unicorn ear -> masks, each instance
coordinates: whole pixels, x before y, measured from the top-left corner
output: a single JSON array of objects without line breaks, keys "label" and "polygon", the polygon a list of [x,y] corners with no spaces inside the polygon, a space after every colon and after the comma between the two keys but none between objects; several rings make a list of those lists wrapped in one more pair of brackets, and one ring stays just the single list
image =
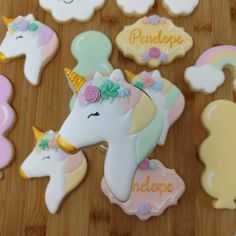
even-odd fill
[{"label": "unicorn ear", "polygon": [[34,126],[32,128],[33,132],[36,142],[38,142],[44,135],[44,133]]},{"label": "unicorn ear", "polygon": [[121,81],[125,81],[124,75],[123,74],[121,70],[119,69],[117,69],[113,71],[109,78],[110,80],[116,83]]},{"label": "unicorn ear", "polygon": [[31,21],[35,20],[35,18],[33,14],[29,14],[26,16],[26,20],[27,19]]},{"label": "unicorn ear", "polygon": [[93,79],[97,79],[103,77],[103,76],[100,72],[96,72]]}]

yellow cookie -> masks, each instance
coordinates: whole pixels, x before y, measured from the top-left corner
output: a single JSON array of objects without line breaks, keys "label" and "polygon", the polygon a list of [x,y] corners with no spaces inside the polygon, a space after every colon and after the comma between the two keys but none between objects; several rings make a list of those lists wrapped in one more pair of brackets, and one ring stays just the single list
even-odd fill
[{"label": "yellow cookie", "polygon": [[218,209],[235,209],[236,189],[236,173],[235,169],[236,163],[236,153],[235,149],[236,131],[236,104],[226,100],[218,100],[209,104],[204,111],[202,118],[204,126],[206,127],[210,134],[208,138],[203,142],[200,148],[200,157],[206,167],[202,177],[202,184],[205,191],[211,196],[218,200],[213,202],[213,206]]},{"label": "yellow cookie", "polygon": [[163,18],[155,15],[149,17],[145,17],[139,20],[135,24],[128,26],[126,26],[122,32],[117,36],[116,41],[118,47],[122,52],[125,56],[134,59],[138,64],[143,65],[147,65],[154,68],[159,66],[161,64],[168,64],[172,62],[175,58],[182,57],[191,49],[193,45],[193,41],[190,35],[185,32],[183,28],[176,27],[169,19]]}]

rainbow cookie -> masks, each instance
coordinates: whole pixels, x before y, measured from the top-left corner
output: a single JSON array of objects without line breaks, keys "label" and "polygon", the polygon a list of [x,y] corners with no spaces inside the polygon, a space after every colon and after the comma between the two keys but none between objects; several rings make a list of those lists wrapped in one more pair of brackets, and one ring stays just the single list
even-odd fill
[{"label": "rainbow cookie", "polygon": [[39,0],[40,6],[47,11],[51,12],[54,19],[59,22],[62,23],[71,22],[69,21],[76,20],[81,22],[85,22],[90,20],[93,16],[95,11],[103,7],[105,0]]},{"label": "rainbow cookie", "polygon": [[199,4],[199,0],[162,0],[163,2],[163,6],[167,9],[168,13],[172,16],[181,16],[190,15],[198,5]]},{"label": "rainbow cookie", "polygon": [[45,66],[53,57],[57,50],[59,43],[58,37],[54,31],[50,28],[44,24],[36,20],[32,14],[25,16],[19,16],[13,19],[2,17],[5,24],[8,30],[6,35],[0,47],[0,62],[7,62],[16,58],[21,57],[25,55],[26,59],[25,61],[24,72],[26,78],[31,84],[35,86],[39,84],[41,71]]},{"label": "rainbow cookie", "polygon": [[225,76],[223,70],[223,69],[228,68],[232,72],[233,80],[233,86],[236,91],[236,46],[230,46],[224,45],[226,46],[219,46],[211,48],[204,52],[200,57],[194,66],[187,68],[185,72],[185,80],[190,86],[193,91],[208,94],[214,93],[217,89],[219,87],[223,84],[225,80]]},{"label": "rainbow cookie", "polygon": [[[103,76],[97,72],[92,81],[88,81],[80,75],[75,76],[74,73],[67,73],[68,78],[72,81],[77,92],[77,97],[73,109],[61,128],[57,140],[58,145],[66,152],[74,152],[79,149],[89,146],[96,145],[102,142],[108,142],[108,149],[106,156],[104,169],[106,182],[110,190],[115,197],[121,201],[128,201],[131,192],[133,179],[138,165],[145,159],[158,143],[162,135],[165,122],[170,122],[163,119],[161,109],[146,92],[135,86],[126,82],[124,77],[121,71],[117,69],[113,71],[111,75],[107,76]],[[176,104],[172,103],[173,110]],[[163,90],[168,89],[164,85]]]},{"label": "rainbow cookie", "polygon": [[52,131],[48,131],[44,133],[37,129],[38,128],[33,127],[34,135],[37,143],[34,149],[24,162],[21,167],[20,172],[21,176],[25,179],[32,178],[38,178],[48,176],[50,177],[50,181],[47,187],[45,195],[45,199],[47,207],[51,214],[55,214],[58,210],[64,198],[72,191],[80,185],[85,176],[87,172],[87,161],[82,151],[74,155],[69,155],[64,152],[57,146],[56,141],[57,132]]},{"label": "rainbow cookie", "polygon": [[155,0],[116,0],[117,4],[124,14],[130,16],[136,16],[145,15],[153,6],[155,2]]},{"label": "rainbow cookie", "polygon": [[168,19],[154,15],[149,17],[145,17],[139,20],[134,24],[130,26],[126,26],[122,32],[118,34],[116,39],[116,43],[118,47],[125,57],[131,58],[135,60],[138,64],[143,65],[147,65],[154,68],[159,66],[161,64],[168,64],[172,62],[176,58],[182,57],[191,49],[193,45],[193,41],[190,35],[185,32],[183,28],[180,28],[176,26]]},{"label": "rainbow cookie", "polygon": [[216,200],[213,202],[213,206],[218,209],[235,209],[236,207],[235,201],[236,197],[236,171],[235,173],[236,157],[235,145],[236,135],[236,104],[230,101],[224,100],[218,100],[209,104],[205,109],[202,116],[203,126],[209,131],[209,135],[200,146],[200,158],[205,165],[206,168],[202,176],[202,186],[207,193]]},{"label": "rainbow cookie", "polygon": [[131,215],[135,215],[142,220],[146,220],[153,216],[158,216],[162,214],[167,208],[173,205],[176,205],[179,199],[183,194],[185,189],[185,185],[181,177],[173,170],[165,168],[162,163],[156,160],[145,160],[139,167],[136,172],[132,186],[132,191],[129,200],[126,202],[121,202],[116,199],[107,186],[104,177],[101,184],[101,187],[104,194],[109,198],[110,202],[119,205],[126,214]]},{"label": "rainbow cookie", "polygon": [[0,76],[0,150],[0,180],[3,176],[3,174],[1,171],[4,168],[10,163],[13,157],[14,153],[13,146],[9,140],[5,137],[7,133],[13,125],[15,120],[15,114],[12,108],[9,104],[9,102],[12,96],[13,90],[11,85],[8,79],[1,75]]},{"label": "rainbow cookie", "polygon": [[[71,47],[71,51],[74,57],[77,61],[77,65],[74,67],[73,71],[83,76],[88,80],[92,79],[95,73],[99,72],[104,75],[108,75],[113,71],[113,67],[109,61],[109,58],[112,52],[112,45],[108,37],[102,33],[97,31],[89,31],[80,34],[76,36],[72,43]],[[70,87],[74,93],[75,93],[73,84],[69,80],[68,82]],[[70,106],[72,109],[75,98],[73,95]]]}]

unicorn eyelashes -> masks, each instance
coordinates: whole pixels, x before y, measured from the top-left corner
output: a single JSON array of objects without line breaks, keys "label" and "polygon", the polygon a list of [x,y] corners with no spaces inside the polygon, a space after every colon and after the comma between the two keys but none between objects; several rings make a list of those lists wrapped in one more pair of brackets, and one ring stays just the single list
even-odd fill
[{"label": "unicorn eyelashes", "polygon": [[44,133],[37,129],[38,128],[33,127],[34,135],[37,143],[34,149],[24,162],[21,167],[20,172],[21,176],[25,179],[32,178],[38,178],[46,176],[50,176],[50,180],[46,190],[45,197],[46,204],[48,209],[50,213],[55,214],[58,210],[64,198],[80,184],[84,178],[87,172],[87,161],[82,151],[75,155],[69,155],[65,153],[58,147],[56,143],[56,139],[57,133],[53,131],[48,131]]},{"label": "unicorn eyelashes", "polygon": [[[114,196],[121,201],[127,201],[130,195],[133,179],[138,165],[143,161],[159,142],[161,137],[166,135],[166,128],[179,118],[184,106],[184,99],[180,91],[176,88],[170,91],[172,95],[173,91],[178,91],[177,95],[172,96],[172,98],[166,109],[169,111],[175,110],[173,119],[169,121],[168,125],[165,125],[166,121],[162,115],[160,105],[154,102],[151,96],[141,89],[126,82],[122,73],[120,70],[114,70],[110,77],[105,77],[97,73],[92,81],[87,81],[81,76],[67,69],[65,73],[74,86],[77,93],[77,97],[71,113],[66,120],[60,130],[57,138],[57,142],[60,147],[67,152],[73,152],[81,148],[98,144],[105,141],[109,144],[105,162],[104,170],[106,183]],[[160,89],[163,95],[168,94],[173,85],[164,81]],[[88,119],[89,115],[97,113],[100,115]],[[176,102],[182,97],[180,105],[176,108]]]},{"label": "unicorn eyelashes", "polygon": [[0,62],[7,62],[16,58],[21,57],[25,55],[26,59],[25,60],[24,73],[26,78],[32,85],[37,86],[40,81],[40,75],[42,70],[45,66],[52,58],[56,52],[59,44],[58,38],[56,34],[52,29],[47,26],[36,20],[32,14],[30,14],[24,17],[20,16],[14,19],[2,17],[4,23],[8,30],[6,35],[0,47]]}]

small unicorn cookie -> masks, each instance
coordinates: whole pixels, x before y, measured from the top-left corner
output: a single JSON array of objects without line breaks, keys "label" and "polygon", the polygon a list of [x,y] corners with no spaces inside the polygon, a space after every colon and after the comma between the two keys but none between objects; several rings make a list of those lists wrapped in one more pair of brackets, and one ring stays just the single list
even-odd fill
[{"label": "small unicorn cookie", "polygon": [[190,67],[185,70],[185,81],[189,84],[191,89],[196,92],[201,92],[205,94],[209,94],[213,93],[223,84],[225,80],[225,76],[223,70],[223,69],[227,68],[231,71],[233,78],[233,87],[236,92],[236,46],[225,45],[223,46],[217,46],[209,49],[202,54],[199,58],[195,65],[195,66]]},{"label": "small unicorn cookie", "polygon": [[104,194],[109,198],[110,202],[119,205],[126,214],[131,215],[135,215],[142,220],[146,220],[153,216],[158,216],[162,214],[167,208],[173,205],[176,205],[179,199],[183,194],[185,189],[185,185],[181,177],[173,170],[165,168],[162,163],[156,160],[145,160],[139,167],[136,172],[132,186],[132,191],[129,200],[126,202],[122,202],[118,201],[110,191],[106,184],[104,177],[101,184],[101,187]]},{"label": "small unicorn cookie", "polygon": [[138,16],[145,15],[153,6],[155,2],[155,0],[116,0],[119,7],[123,12],[125,14],[129,16]]},{"label": "small unicorn cookie", "polygon": [[[15,114],[12,108],[9,104],[9,102],[12,96],[13,91],[12,86],[9,81],[8,79],[1,75],[0,76],[0,151],[0,169],[1,170],[7,166],[11,161],[13,157],[14,153],[13,146],[9,140],[5,137],[7,133],[13,125],[15,120]],[[0,171],[0,180],[3,176],[3,173]]]},{"label": "small unicorn cookie", "polygon": [[[100,32],[96,31],[89,31],[80,34],[76,36],[72,43],[71,47],[71,51],[74,57],[78,62],[76,66],[74,67],[73,71],[83,76],[88,80],[92,79],[95,73],[99,72],[104,75],[112,74],[113,68],[109,60],[112,50],[112,46],[111,42],[108,37],[104,34]],[[70,103],[70,108],[72,109],[76,96],[74,95]],[[75,94],[74,87],[70,80],[68,82],[71,89]]]},{"label": "small unicorn cookie", "polygon": [[50,176],[50,180],[46,190],[45,197],[46,204],[48,209],[50,213],[55,214],[58,210],[64,198],[72,191],[77,187],[78,187],[84,178],[87,172],[87,161],[83,153],[79,152],[74,155],[69,155],[64,152],[58,147],[56,143],[56,139],[57,133],[53,131],[48,131],[44,133],[37,129],[38,128],[33,127],[34,135],[37,143],[36,146],[32,152],[27,158],[22,165],[20,171],[21,176],[25,179],[32,178],[38,178],[46,176]]},{"label": "small unicorn cookie", "polygon": [[[116,198],[123,202],[128,200],[132,189],[132,184],[135,173],[138,166],[149,154],[155,147],[159,143],[165,126],[165,122],[170,122],[163,119],[161,109],[145,91],[131,84],[127,83],[121,71],[118,69],[112,72],[110,76],[104,76],[97,72],[93,79],[88,81],[79,74],[67,77],[73,84],[77,93],[75,104],[70,114],[62,126],[57,137],[57,142],[60,147],[67,152],[73,152],[81,148],[106,142],[108,143],[108,148],[105,160],[104,173],[105,179],[109,189]],[[163,83],[163,92],[169,89],[169,84]],[[173,109],[176,104],[172,102]]]},{"label": "small unicorn cookie", "polygon": [[147,65],[150,67],[155,68],[162,64],[167,64],[171,63],[174,59],[185,56],[186,53],[192,48],[193,44],[192,37],[181,28],[176,26],[168,19],[160,17],[156,15],[151,16],[140,19],[135,23],[133,25],[127,26],[118,35],[116,39],[116,43],[118,47],[125,57],[131,58],[141,65]]},{"label": "small unicorn cookie", "polygon": [[68,22],[72,20],[76,20],[81,22],[85,22],[90,20],[93,16],[95,11],[103,7],[105,0],[39,0],[41,7],[47,11],[50,11],[55,20],[59,22],[64,23]]},{"label": "small unicorn cookie", "polygon": [[2,17],[3,21],[6,26],[8,30],[6,35],[0,47],[0,62],[7,62],[14,59],[22,56],[26,57],[25,63],[24,72],[26,78],[32,85],[37,86],[40,81],[40,75],[42,70],[48,62],[52,59],[56,52],[59,44],[58,38],[56,34],[52,29],[40,22],[36,20],[32,14],[25,16],[18,16],[17,18],[13,19]]},{"label": "small unicorn cookie", "polygon": [[236,197],[236,171],[235,173],[236,157],[235,145],[236,135],[236,104],[230,101],[224,100],[218,100],[209,104],[205,109],[202,116],[203,126],[209,131],[209,135],[200,146],[200,158],[205,165],[206,168],[202,176],[202,185],[207,194],[216,199],[213,203],[213,206],[218,209],[235,209],[236,207],[235,201]]},{"label": "small unicorn cookie", "polygon": [[172,16],[181,16],[190,15],[198,5],[199,4],[199,0],[162,0],[163,2],[163,6],[167,9],[168,13]]}]

